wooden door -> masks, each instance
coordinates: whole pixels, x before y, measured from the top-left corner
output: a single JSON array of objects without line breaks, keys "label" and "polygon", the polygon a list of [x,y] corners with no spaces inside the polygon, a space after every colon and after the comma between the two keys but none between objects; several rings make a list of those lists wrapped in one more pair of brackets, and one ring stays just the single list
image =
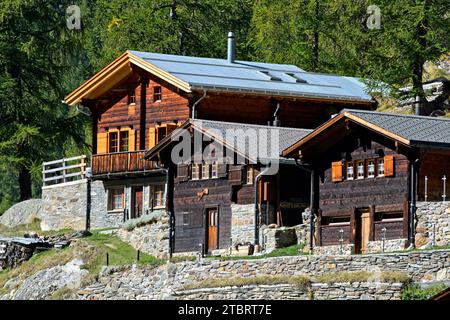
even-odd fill
[{"label": "wooden door", "polygon": [[365,253],[367,248],[368,240],[369,242],[370,226],[370,214],[367,210],[361,214],[361,253]]},{"label": "wooden door", "polygon": [[369,238],[371,223],[370,218],[370,214],[369,209],[364,208],[359,210],[355,213],[356,224],[355,225],[356,230],[355,231],[355,253],[365,253],[366,251]]},{"label": "wooden door", "polygon": [[133,187],[133,214],[132,218],[136,218],[140,217],[142,213],[143,201],[143,187],[141,186],[137,186],[139,187]]},{"label": "wooden door", "polygon": [[217,208],[208,208],[206,212],[207,216],[208,223],[207,224],[207,243],[208,253],[212,251],[217,249],[218,232],[218,212]]}]

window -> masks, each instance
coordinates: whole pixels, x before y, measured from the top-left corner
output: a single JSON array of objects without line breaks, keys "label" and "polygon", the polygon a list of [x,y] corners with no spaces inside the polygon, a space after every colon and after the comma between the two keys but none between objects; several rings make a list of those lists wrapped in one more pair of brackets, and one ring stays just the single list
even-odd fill
[{"label": "window", "polygon": [[112,131],[108,133],[109,137],[109,148],[108,152],[112,153],[119,152],[125,152],[130,150],[130,141],[129,132],[128,130],[124,130],[122,131]]},{"label": "window", "polygon": [[136,96],[134,91],[133,91],[129,93],[128,98],[128,105],[131,105],[136,103]]},{"label": "window", "polygon": [[165,185],[163,184],[159,184],[161,185],[154,185],[153,188],[153,199],[154,203],[153,204],[155,208],[165,207]]},{"label": "window", "polygon": [[364,161],[358,161],[357,168],[357,179],[364,179],[365,175],[364,170]]},{"label": "window", "polygon": [[248,166],[247,165],[246,172],[246,184],[250,185],[253,184],[253,168]]},{"label": "window", "polygon": [[353,162],[347,162],[346,170],[347,174],[347,180],[353,180],[354,178],[354,171]]},{"label": "window", "polygon": [[118,132],[109,132],[109,152],[111,153],[118,152]]},{"label": "window", "polygon": [[215,179],[218,178],[218,164],[215,160],[215,163],[214,161],[211,167],[211,178]]},{"label": "window", "polygon": [[162,140],[165,136],[166,138],[167,132],[167,127],[165,126],[161,126],[157,128],[157,133],[158,135],[157,140],[158,142]]},{"label": "window", "polygon": [[382,158],[380,159],[378,159],[378,176],[384,176],[384,159]]},{"label": "window", "polygon": [[367,177],[370,178],[374,178],[375,176],[375,161],[373,160],[369,160],[368,163],[368,172]]},{"label": "window", "polygon": [[129,147],[129,132],[127,131],[120,131],[119,147],[119,151],[121,152],[125,152],[128,151]]},{"label": "window", "polygon": [[158,102],[162,101],[162,91],[161,86],[156,86],[154,87],[153,102]]},{"label": "window", "polygon": [[202,165],[202,177],[200,178],[205,179],[209,179],[210,175],[210,165],[206,163]]},{"label": "window", "polygon": [[124,189],[122,188],[116,188],[112,189],[108,189],[108,209],[109,211],[122,210],[124,207]]},{"label": "window", "polygon": [[183,212],[183,226],[188,226],[189,224],[190,217],[189,212]]},{"label": "window", "polygon": [[200,165],[198,163],[194,163],[193,165],[192,163],[192,171],[191,176],[192,174],[192,180],[199,180],[200,178]]}]

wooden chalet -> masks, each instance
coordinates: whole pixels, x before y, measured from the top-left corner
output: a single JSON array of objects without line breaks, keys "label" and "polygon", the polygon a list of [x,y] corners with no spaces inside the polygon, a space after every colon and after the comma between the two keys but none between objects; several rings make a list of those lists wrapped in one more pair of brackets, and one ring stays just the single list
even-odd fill
[{"label": "wooden chalet", "polygon": [[283,151],[283,156],[296,159],[313,170],[315,200],[312,206],[317,216],[316,232],[317,246],[338,245],[341,239],[347,244],[353,244],[355,253],[364,253],[371,241],[406,239],[409,244],[414,244],[416,202],[425,200],[432,201],[442,201],[442,177],[450,173],[450,123],[449,119],[354,110],[344,110],[295,144]]},{"label": "wooden chalet", "polygon": [[[198,251],[198,244],[204,244],[205,254],[220,249],[227,249],[232,245],[250,243],[260,244],[261,236],[258,231],[261,225],[294,226],[303,223],[301,214],[309,205],[309,173],[292,161],[279,158],[281,151],[312,131],[307,129],[254,125],[206,120],[195,120],[191,119],[156,146],[147,152],[145,158],[156,162],[168,169],[170,192],[168,206],[174,214],[173,252]],[[178,162],[173,160],[172,152],[180,142],[180,136],[184,133],[188,134],[189,144],[192,152]],[[249,140],[239,144],[235,136],[227,136],[227,132],[239,132],[247,134],[253,132],[256,138],[252,144]],[[202,141],[201,148],[195,149],[195,135]],[[195,154],[202,154],[207,156],[197,160]],[[276,144],[276,151],[267,151]],[[265,170],[272,165],[272,170]]]},{"label": "wooden chalet", "polygon": [[93,180],[102,183],[105,195],[92,199],[97,208],[104,206],[104,210],[117,217],[113,221],[137,217],[154,209],[166,207],[165,171],[157,167],[156,161],[147,161],[143,158],[145,151],[153,148],[172,132],[191,118],[268,126],[269,123],[282,127],[313,129],[344,108],[371,110],[375,108],[375,102],[365,91],[365,87],[358,79],[334,75],[311,73],[292,65],[239,61],[234,59],[234,37],[230,35],[228,41],[228,59],[215,59],[131,51],[127,51],[72,92],[65,99],[66,104],[80,108],[88,108],[91,114],[93,131],[91,167]]}]

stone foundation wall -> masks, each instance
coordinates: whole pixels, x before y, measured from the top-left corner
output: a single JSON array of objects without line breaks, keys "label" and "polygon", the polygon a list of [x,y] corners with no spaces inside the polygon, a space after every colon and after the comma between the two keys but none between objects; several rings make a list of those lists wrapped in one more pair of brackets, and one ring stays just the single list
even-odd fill
[{"label": "stone foundation wall", "polygon": [[[236,277],[251,278],[260,275],[303,275],[314,276],[344,271],[352,272],[365,270],[373,273],[391,271],[407,273],[416,282],[450,281],[450,250],[433,250],[435,251],[388,254],[356,255],[352,256],[305,256],[281,257],[252,260],[209,261],[205,259],[202,263],[192,262],[169,263],[158,267],[148,266],[138,267],[107,268],[102,273],[97,282],[81,290],[79,294],[81,299],[173,299],[174,293],[183,289],[185,285],[196,283],[208,279]],[[331,299],[341,294],[346,294],[348,298],[363,298],[363,294],[382,294],[378,290],[384,290],[383,285],[377,282],[375,277],[371,287],[361,284],[345,285],[346,290],[342,289],[343,284],[313,287],[316,300],[328,295],[327,299]],[[385,286],[385,294],[396,298],[398,285]]]},{"label": "stone foundation wall", "polygon": [[42,192],[42,207],[40,215],[41,223],[41,229],[45,231],[68,228],[76,230],[84,230],[86,225],[87,191],[87,181],[85,180],[78,181],[52,186],[43,187]]},{"label": "stone foundation wall", "polygon": [[253,204],[245,205],[231,204],[232,217],[231,224],[231,236],[233,245],[240,244],[254,243],[254,237],[255,233],[254,228],[254,217],[255,213]]},{"label": "stone foundation wall", "polygon": [[[61,184],[43,187],[42,194],[42,208],[39,214],[41,221],[41,229],[45,231],[68,228],[76,230],[84,230],[86,226],[87,194],[87,180],[82,180]],[[103,181],[91,181],[91,216],[90,227],[93,229],[115,227],[120,226],[123,220],[123,213],[109,213],[107,210],[107,196]]]},{"label": "stone foundation wall", "polygon": [[352,244],[344,244],[341,246],[342,245],[338,245],[318,246],[313,248],[313,250],[314,254],[319,255],[325,255],[329,256],[338,255],[350,255],[354,253],[354,245]]},{"label": "stone foundation wall", "polygon": [[169,223],[169,216],[163,212],[156,222],[150,223],[143,226],[137,227],[130,231],[123,228],[118,230],[117,235],[124,241],[128,243],[137,250],[147,253],[158,258],[167,258],[169,253],[169,232],[170,228]]},{"label": "stone foundation wall", "polygon": [[311,289],[314,300],[401,300],[401,291],[403,287],[403,283],[391,283],[369,282],[356,282],[350,283],[311,283]]},{"label": "stone foundation wall", "polygon": [[407,247],[408,241],[407,239],[390,239],[392,240],[378,241],[369,241],[366,248],[366,253],[392,252],[404,250]]},{"label": "stone foundation wall", "polygon": [[416,230],[416,247],[424,247],[436,245],[437,246],[441,246],[450,244],[450,201],[445,202],[418,202],[416,214],[418,220]]}]

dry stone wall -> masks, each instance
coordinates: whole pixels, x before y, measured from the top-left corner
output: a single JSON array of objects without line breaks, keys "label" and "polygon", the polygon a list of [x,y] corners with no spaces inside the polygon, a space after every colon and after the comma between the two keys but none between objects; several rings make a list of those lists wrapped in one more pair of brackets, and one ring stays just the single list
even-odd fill
[{"label": "dry stone wall", "polygon": [[416,237],[416,247],[431,246],[441,246],[450,244],[450,201],[445,202],[418,202],[416,214],[417,218]]},{"label": "dry stone wall", "polygon": [[[146,266],[142,267],[106,268],[97,282],[79,291],[79,298],[84,299],[175,299],[176,294],[182,295],[185,285],[196,283],[208,279],[216,279],[234,277],[242,277],[247,278],[266,275],[303,275],[314,276],[339,272],[351,272],[367,270],[375,275],[381,272],[391,271],[407,273],[416,282],[422,282],[445,281],[450,280],[450,250],[435,250],[435,251],[349,256],[307,256],[281,257],[252,260],[214,261],[169,263],[159,267]],[[326,298],[331,299],[345,295],[348,299],[353,298],[358,299],[369,298],[371,294],[392,299],[397,299],[399,292],[399,285],[384,285],[376,281],[376,275],[374,281],[367,285],[362,283],[356,284],[340,284],[312,287],[316,299]],[[369,296],[363,296],[363,292]]]}]

